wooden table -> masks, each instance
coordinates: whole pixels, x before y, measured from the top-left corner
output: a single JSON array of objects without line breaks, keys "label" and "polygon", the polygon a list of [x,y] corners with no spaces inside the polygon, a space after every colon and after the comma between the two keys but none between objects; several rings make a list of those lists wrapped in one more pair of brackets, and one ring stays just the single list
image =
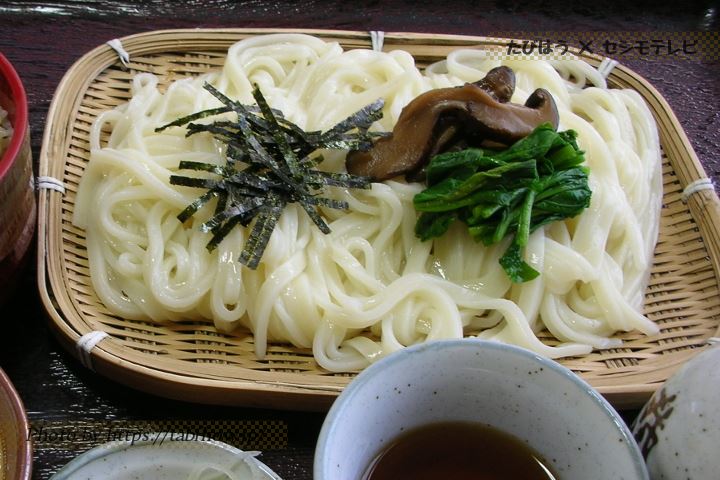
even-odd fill
[{"label": "wooden table", "polygon": [[[596,2],[573,1],[555,2],[525,2],[522,9],[509,3],[484,7],[473,1],[433,2],[424,0],[347,2],[340,0],[261,1],[231,2],[226,0],[175,2],[168,0],[115,2],[78,0],[35,3],[16,1],[0,2],[0,51],[13,62],[25,84],[29,99],[32,145],[36,167],[48,108],[55,90],[64,72],[87,51],[109,40],[135,33],[165,28],[222,27],[313,28],[448,33],[566,41],[577,47],[593,39],[590,47],[601,51],[603,42],[633,41],[638,31],[651,32],[660,40],[669,39],[669,33],[704,32],[718,36],[718,2],[695,2],[681,9],[674,5],[652,9],[628,2],[616,7],[606,6],[601,14],[592,10]],[[31,255],[29,265],[17,281],[17,292],[3,311],[4,330],[0,344],[0,366],[7,372],[23,399],[36,436],[34,478],[45,479],[79,453],[109,437],[122,421],[132,420],[141,425],[152,420],[214,424],[219,421],[264,422],[282,426],[287,433],[287,442],[265,450],[261,459],[285,479],[309,479],[312,475],[312,457],[324,414],[235,408],[207,407],[164,399],[135,391],[93,374],[61,349],[47,327],[47,318],[36,291],[34,259]],[[663,52],[629,55],[619,53],[614,57],[645,77],[663,94],[677,114],[709,176],[717,182],[720,173],[720,41],[714,56],[699,55],[682,60]],[[41,434],[43,425],[75,437],[71,438]],[[629,419],[634,412],[623,412]]]}]

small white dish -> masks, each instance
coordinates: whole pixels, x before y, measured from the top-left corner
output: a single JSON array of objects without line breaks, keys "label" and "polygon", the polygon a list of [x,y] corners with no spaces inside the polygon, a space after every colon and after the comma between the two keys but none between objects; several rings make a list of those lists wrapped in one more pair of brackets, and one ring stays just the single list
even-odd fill
[{"label": "small white dish", "polygon": [[179,434],[161,432],[146,434],[147,438],[137,441],[125,441],[111,442],[94,448],[77,457],[52,476],[51,480],[204,480],[282,480],[273,471],[255,458],[257,453],[245,452],[224,443],[212,440],[187,440],[177,439]]},{"label": "small white dish", "polygon": [[382,359],[359,374],[334,402],[322,427],[314,459],[314,480],[360,480],[375,458],[402,433],[426,425],[447,422],[473,422],[493,427],[528,443],[562,479],[625,480],[646,480],[648,476],[640,451],[630,431],[617,413],[601,395],[571,371],[557,363],[520,348],[500,343],[469,339],[430,342],[405,349]]}]

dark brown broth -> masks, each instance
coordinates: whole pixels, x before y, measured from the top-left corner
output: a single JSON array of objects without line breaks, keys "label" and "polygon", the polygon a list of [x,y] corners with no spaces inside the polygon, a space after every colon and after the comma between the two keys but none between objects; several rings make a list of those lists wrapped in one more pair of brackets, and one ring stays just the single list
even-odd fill
[{"label": "dark brown broth", "polygon": [[558,476],[554,473],[535,451],[522,441],[511,435],[494,428],[477,423],[447,422],[428,425],[407,432],[400,436],[375,458],[362,477],[363,480],[400,480],[404,479],[423,480],[427,479],[480,480],[507,480],[511,479],[536,480],[559,480]]}]

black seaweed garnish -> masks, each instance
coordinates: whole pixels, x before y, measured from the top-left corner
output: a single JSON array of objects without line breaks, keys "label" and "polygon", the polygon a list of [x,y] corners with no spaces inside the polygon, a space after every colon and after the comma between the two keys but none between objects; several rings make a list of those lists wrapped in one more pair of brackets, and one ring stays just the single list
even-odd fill
[{"label": "black seaweed garnish", "polygon": [[[371,148],[373,139],[381,134],[369,131],[370,125],[382,117],[383,100],[379,100],[363,108],[325,132],[306,132],[283,116],[282,112],[271,109],[257,86],[252,91],[257,105],[248,106],[230,99],[207,82],[203,87],[223,103],[222,107],[205,110],[180,118],[155,130],[159,132],[171,127],[187,125],[187,136],[202,132],[207,132],[226,145],[226,165],[218,165],[186,161],[180,162],[179,169],[213,173],[217,178],[202,178],[172,175],[169,183],[208,190],[177,215],[180,221],[185,222],[213,198],[218,198],[213,216],[199,227],[202,231],[214,234],[206,246],[211,252],[236,225],[249,226],[254,219],[253,226],[240,257],[240,262],[253,270],[257,267],[274,228],[285,206],[290,203],[298,202],[322,232],[329,233],[330,229],[318,210],[319,206],[337,209],[348,209],[347,202],[335,200],[322,196],[324,187],[369,188],[371,179],[346,173],[325,172],[315,168],[324,159],[316,152],[321,149],[365,150]],[[237,121],[220,120],[210,123],[191,123],[197,120],[230,112],[237,113]]]}]

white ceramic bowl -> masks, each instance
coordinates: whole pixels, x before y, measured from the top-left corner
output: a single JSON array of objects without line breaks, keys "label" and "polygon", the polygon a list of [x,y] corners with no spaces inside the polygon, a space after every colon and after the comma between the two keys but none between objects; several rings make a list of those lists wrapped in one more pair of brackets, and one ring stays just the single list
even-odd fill
[{"label": "white ceramic bowl", "polygon": [[656,391],[638,416],[633,427],[633,431],[644,455],[651,478],[659,480],[717,480],[720,476],[720,345],[715,345],[696,356],[682,367]]},{"label": "white ceramic bowl", "polygon": [[484,423],[524,440],[542,456],[557,473],[561,480],[636,480],[648,478],[642,457],[631,433],[617,413],[597,392],[568,369],[524,349],[494,342],[465,339],[424,343],[393,354],[377,362],[358,375],[333,404],[321,430],[314,460],[314,480],[359,480],[370,463],[386,446],[402,432],[430,423],[456,421]]},{"label": "white ceramic bowl", "polygon": [[165,432],[149,433],[146,438],[136,441],[117,441],[98,446],[77,457],[51,477],[51,480],[163,480],[222,478],[231,478],[241,480],[281,480],[276,474],[255,458],[255,454],[243,451],[222,442],[207,439],[179,440],[173,439],[183,435]]}]

